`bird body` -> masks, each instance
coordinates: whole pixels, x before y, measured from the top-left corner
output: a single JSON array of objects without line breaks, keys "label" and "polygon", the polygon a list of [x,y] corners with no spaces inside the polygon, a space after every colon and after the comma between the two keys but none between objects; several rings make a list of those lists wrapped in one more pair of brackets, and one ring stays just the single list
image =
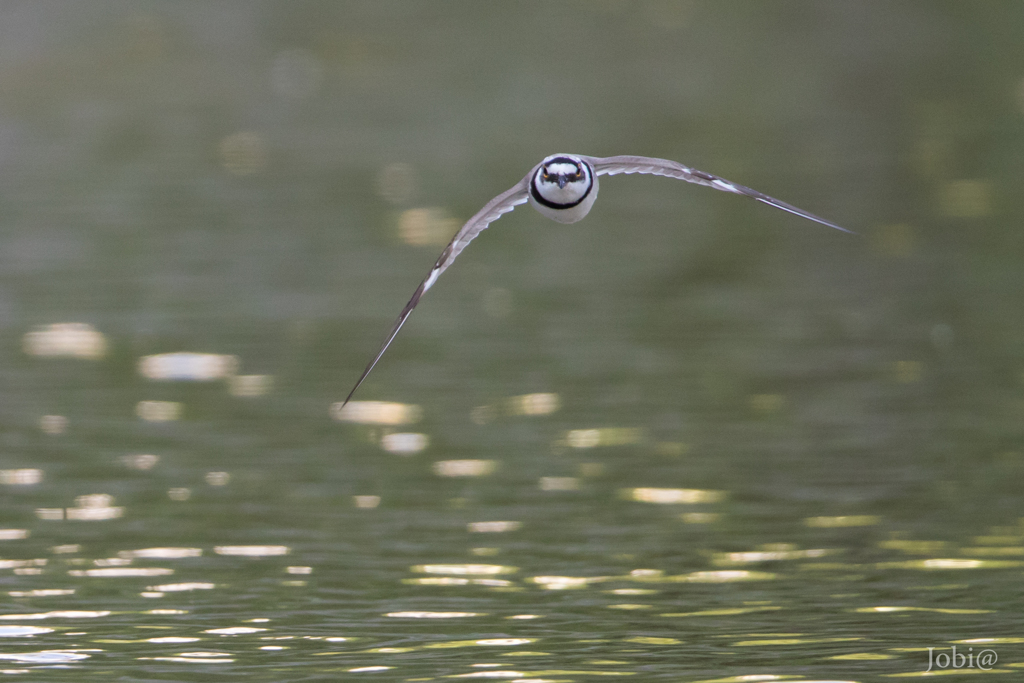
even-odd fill
[{"label": "bird body", "polygon": [[558,222],[567,224],[577,222],[587,215],[595,202],[599,187],[598,179],[592,166],[582,157],[561,154],[548,157],[531,172],[529,188],[529,202],[541,214]]},{"label": "bird body", "polygon": [[560,223],[574,223],[585,217],[594,205],[599,189],[598,176],[638,173],[676,178],[715,189],[745,196],[795,215],[847,233],[851,231],[796,207],[722,178],[669,160],[639,156],[617,156],[602,158],[571,154],[556,154],[547,157],[511,188],[494,198],[464,224],[444,250],[427,276],[420,284],[396,321],[391,331],[342,404],[347,404],[394,339],[424,293],[432,287],[440,275],[476,236],[502,215],[527,202],[543,215]]}]

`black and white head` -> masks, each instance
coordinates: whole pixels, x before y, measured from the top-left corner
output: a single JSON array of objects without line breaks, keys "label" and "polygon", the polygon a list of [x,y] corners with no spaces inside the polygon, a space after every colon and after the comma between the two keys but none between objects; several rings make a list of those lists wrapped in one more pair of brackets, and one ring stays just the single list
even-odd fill
[{"label": "black and white head", "polygon": [[585,217],[592,207],[598,193],[598,180],[593,168],[587,161],[577,156],[568,154],[557,154],[545,158],[537,168],[530,182],[529,201],[541,214],[561,223],[573,223]]}]

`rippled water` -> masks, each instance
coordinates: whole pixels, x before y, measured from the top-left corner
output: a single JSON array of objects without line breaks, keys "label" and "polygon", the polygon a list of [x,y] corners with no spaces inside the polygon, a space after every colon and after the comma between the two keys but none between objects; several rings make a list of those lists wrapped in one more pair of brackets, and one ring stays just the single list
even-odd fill
[{"label": "rippled water", "polygon": [[[1024,24],[1015,3],[646,3],[147,3],[8,4],[0,7],[0,582],[0,673],[33,680],[498,680],[871,681],[928,674],[1020,671],[1024,513],[1021,497],[1024,360],[1019,182],[1024,83],[1017,60]],[[348,408],[339,404],[450,235],[485,202],[552,151],[670,157],[772,194],[861,233],[847,236],[740,198],[661,178],[611,177],[585,222],[557,226],[524,206],[489,228],[432,289]]]}]

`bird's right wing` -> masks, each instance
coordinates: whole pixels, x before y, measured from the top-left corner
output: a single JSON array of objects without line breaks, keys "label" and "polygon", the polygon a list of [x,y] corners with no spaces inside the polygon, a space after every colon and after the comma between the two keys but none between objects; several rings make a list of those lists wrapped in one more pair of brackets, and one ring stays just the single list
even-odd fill
[{"label": "bird's right wing", "polygon": [[342,407],[349,402],[355,392],[383,355],[402,327],[422,296],[434,283],[439,276],[474,238],[502,215],[511,211],[517,206],[527,202],[529,193],[529,183],[536,167],[531,172],[514,186],[493,199],[463,225],[443,251],[428,275],[420,284],[400,314],[389,334],[344,401]]}]

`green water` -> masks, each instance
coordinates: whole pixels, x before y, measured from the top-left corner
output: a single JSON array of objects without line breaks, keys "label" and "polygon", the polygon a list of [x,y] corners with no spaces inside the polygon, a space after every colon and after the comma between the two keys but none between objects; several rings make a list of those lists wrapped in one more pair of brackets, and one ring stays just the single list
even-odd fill
[{"label": "green water", "polygon": [[[936,673],[1021,671],[1024,384],[1021,153],[1024,146],[1024,16],[1015,2],[609,2],[7,3],[0,10],[0,672],[35,681],[394,680],[880,681]],[[664,178],[612,176],[586,220],[565,227],[523,206],[488,228],[436,283],[356,397],[360,421],[340,420],[336,408],[460,222],[554,151],[668,157],[755,188],[859,232],[849,236],[735,196]]]}]

